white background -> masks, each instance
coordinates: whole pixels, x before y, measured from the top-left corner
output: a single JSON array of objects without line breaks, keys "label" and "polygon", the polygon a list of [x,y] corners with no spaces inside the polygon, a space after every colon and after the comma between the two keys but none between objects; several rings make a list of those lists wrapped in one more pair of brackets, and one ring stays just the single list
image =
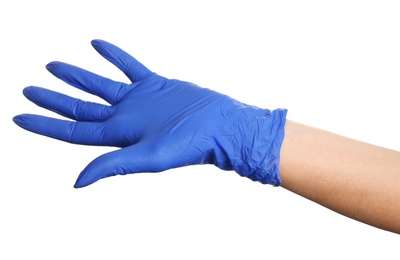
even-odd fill
[{"label": "white background", "polygon": [[399,96],[400,76],[400,4],[395,1],[162,1],[2,1],[0,5],[1,145],[0,202],[0,259],[233,259],[366,259],[400,259],[400,239],[398,235],[372,227],[345,217],[283,189],[262,185],[240,177],[236,173],[221,171],[212,166],[192,166],[159,173],[121,176],[105,179],[83,189],[74,189],[73,185],[78,174],[92,159],[115,148],[72,145],[24,131],[12,122],[12,117],[21,113],[53,114],[32,104],[22,96],[22,88],[31,85],[42,86],[88,100],[97,101],[94,97],[66,85],[46,71],[45,64],[54,60],[68,62],[116,80],[128,81],[124,75],[94,51],[89,43],[94,38],[104,39],[126,50],[152,70],[167,77],[185,80],[219,91],[246,103],[270,109],[281,107],[289,109],[288,119],[307,124],[391,149],[400,150]]}]

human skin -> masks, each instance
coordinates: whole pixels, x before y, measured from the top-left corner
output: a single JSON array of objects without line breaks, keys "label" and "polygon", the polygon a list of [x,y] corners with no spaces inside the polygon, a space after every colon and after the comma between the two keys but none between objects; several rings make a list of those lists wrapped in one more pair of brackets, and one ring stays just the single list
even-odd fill
[{"label": "human skin", "polygon": [[400,153],[392,150],[355,140],[330,132],[287,120],[285,132],[285,137],[281,150],[281,156],[280,173],[282,181],[282,187],[345,216],[385,230],[400,234]]},{"label": "human skin", "polygon": [[[221,94],[186,82],[164,78],[153,73],[126,52],[111,44],[101,40],[93,40],[93,47],[103,56],[124,72],[130,80],[131,84],[113,81],[77,67],[59,62],[49,63],[46,67],[50,72],[72,86],[102,98],[112,106],[87,102],[52,91],[36,87],[26,87],[23,95],[36,104],[74,120],[68,121],[27,114],[14,117],[14,122],[25,129],[43,135],[76,144],[117,146],[123,148],[96,158],[81,173],[75,185],[79,189],[101,179],[119,174],[159,171],[194,164],[213,163],[222,169],[237,170],[239,174],[259,181],[267,171],[276,178],[278,165],[283,187],[289,190],[346,216],[385,230],[400,233],[400,178],[400,153],[287,120],[283,130],[283,120],[275,120],[273,124],[264,124],[275,117],[263,110],[239,103]],[[285,137],[281,148],[281,139],[272,134],[275,144],[267,148],[265,139],[258,138],[270,133],[273,128],[279,129],[280,137]],[[271,147],[277,148],[277,153],[270,157],[272,163],[262,164]],[[277,185],[279,182],[261,182]]]}]

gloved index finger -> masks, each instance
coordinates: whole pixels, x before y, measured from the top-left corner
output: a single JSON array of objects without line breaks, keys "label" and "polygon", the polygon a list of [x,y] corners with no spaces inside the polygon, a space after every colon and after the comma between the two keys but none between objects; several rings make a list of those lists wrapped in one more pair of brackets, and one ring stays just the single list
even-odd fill
[{"label": "gloved index finger", "polygon": [[48,71],[58,78],[71,85],[86,92],[96,95],[105,100],[112,105],[117,103],[123,97],[125,93],[129,91],[129,86],[126,84],[121,82],[117,82],[80,68],[63,62],[54,61],[49,63],[46,67]]},{"label": "gloved index finger", "polygon": [[155,74],[147,68],[141,63],[129,54],[123,50],[118,47],[103,40],[97,40],[99,39],[91,41],[92,45],[98,53],[117,67],[133,82],[135,82],[145,78],[153,74]]}]

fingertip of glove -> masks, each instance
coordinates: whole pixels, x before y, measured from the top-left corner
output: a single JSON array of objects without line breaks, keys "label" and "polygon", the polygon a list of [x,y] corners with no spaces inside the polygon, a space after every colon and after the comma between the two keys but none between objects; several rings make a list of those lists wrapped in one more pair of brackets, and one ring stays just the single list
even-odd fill
[{"label": "fingertip of glove", "polygon": [[32,97],[39,93],[42,88],[34,86],[28,86],[24,88],[22,92],[24,96],[30,100],[32,100]]},{"label": "fingertip of glove", "polygon": [[91,45],[97,50],[101,49],[99,48],[104,48],[105,45],[107,45],[111,44],[103,40],[99,39],[94,39],[91,41]]},{"label": "fingertip of glove", "polygon": [[56,61],[52,61],[45,65],[46,69],[50,72],[53,72],[58,64],[62,63],[57,61]]},{"label": "fingertip of glove", "polygon": [[22,115],[19,115],[15,116],[12,118],[13,122],[17,124],[18,126],[20,124],[23,119],[22,120]]},{"label": "fingertip of glove", "polygon": [[80,175],[76,181],[74,185],[74,188],[79,189],[77,188],[82,188],[87,186],[91,183],[84,183],[82,180],[82,176]]},{"label": "fingertip of glove", "polygon": [[81,173],[78,177],[74,185],[74,188],[81,188],[86,186],[89,184],[84,184],[82,180],[84,176],[84,174],[82,171]]},{"label": "fingertip of glove", "polygon": [[25,87],[22,92],[25,97],[29,98],[29,97],[32,92],[33,90],[34,92],[34,87],[32,86],[27,86],[29,87]]},{"label": "fingertip of glove", "polygon": [[12,119],[14,123],[20,127],[24,128],[25,129],[27,128],[27,124],[26,120],[27,118],[25,114],[21,114],[21,115],[14,116]]},{"label": "fingertip of glove", "polygon": [[105,42],[104,40],[98,39],[93,39],[91,42],[92,45],[98,45]]},{"label": "fingertip of glove", "polygon": [[77,189],[85,187],[87,185],[82,185],[79,183],[75,183],[74,186],[75,189]]},{"label": "fingertip of glove", "polygon": [[86,169],[82,171],[78,177],[74,185],[74,188],[82,188],[90,185],[97,181],[99,179],[97,175],[94,175],[87,171],[87,169]]}]

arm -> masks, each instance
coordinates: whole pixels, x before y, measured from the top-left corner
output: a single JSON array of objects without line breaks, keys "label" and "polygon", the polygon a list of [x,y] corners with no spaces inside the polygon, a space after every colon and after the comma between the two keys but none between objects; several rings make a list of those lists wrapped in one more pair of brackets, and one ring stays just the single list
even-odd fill
[{"label": "arm", "polygon": [[367,224],[400,234],[400,153],[395,151],[365,143],[287,120],[286,125],[286,132],[281,151],[281,158],[280,171],[283,187],[291,191],[344,215]]},{"label": "arm", "polygon": [[51,62],[45,67],[55,76],[74,87],[103,98],[110,105],[88,102],[40,87],[26,87],[23,94],[37,105],[66,117],[65,120],[30,114],[19,115],[13,118],[15,123],[28,131],[76,144],[121,147],[116,150],[102,155],[90,162],[80,174],[75,184],[75,188],[83,188],[109,176],[148,172],[160,172],[168,169],[197,164],[213,164],[223,170],[232,170],[254,181],[279,186],[283,182],[283,187],[345,215],[380,228],[400,233],[400,224],[397,218],[400,212],[400,206],[396,199],[400,194],[400,153],[360,142],[289,121],[286,125],[286,109],[267,110],[244,104],[227,96],[191,83],[162,77],[151,71],[129,54],[118,47],[102,40],[93,40],[92,45],[101,55],[125,73],[130,83],[117,82],[72,65],[60,62]]}]

